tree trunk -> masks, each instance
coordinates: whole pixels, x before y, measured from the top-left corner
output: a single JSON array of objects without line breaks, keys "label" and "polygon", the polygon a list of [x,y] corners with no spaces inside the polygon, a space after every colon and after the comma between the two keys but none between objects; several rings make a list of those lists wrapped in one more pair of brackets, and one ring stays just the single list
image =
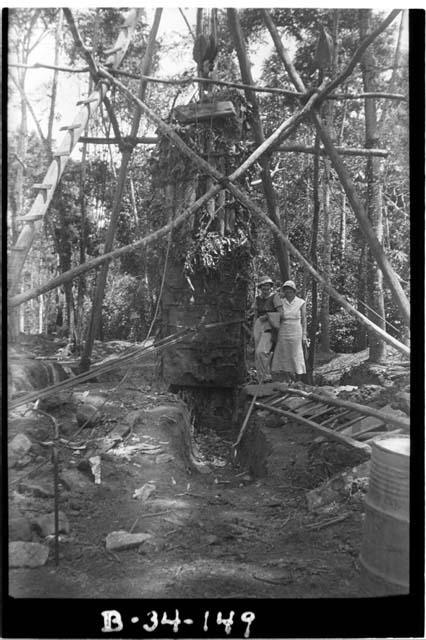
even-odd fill
[{"label": "tree trunk", "polygon": [[[311,119],[320,136],[326,151],[347,195],[349,201],[358,221],[360,228],[366,239],[374,256],[381,268],[392,294],[394,300],[399,309],[404,322],[408,325],[410,321],[410,305],[406,295],[370,224],[366,213],[354,184],[344,164],[341,159],[327,130],[322,124],[317,112],[311,110]],[[262,9],[262,13],[266,25],[271,34],[278,53],[284,64],[290,78],[298,91],[307,91],[287,52],[284,48],[275,25],[267,11]],[[356,63],[354,58],[343,73],[338,75],[328,86],[328,91],[332,90],[348,76]],[[393,11],[378,29],[382,28],[397,16],[398,11]],[[376,38],[380,31],[376,30],[370,34],[370,40]],[[364,41],[368,47],[367,37]]]},{"label": "tree trunk", "polygon": [[[329,159],[325,158],[324,162],[323,181],[323,268],[326,280],[330,284],[331,268],[331,221],[330,198],[330,187],[331,165]],[[320,342],[321,351],[327,355],[330,351],[330,296],[328,290],[323,288],[321,299],[320,323],[321,327]],[[334,130],[334,115],[335,107],[334,102],[330,101],[324,105],[324,119],[323,126],[327,129],[330,136],[335,141],[337,136]],[[336,75],[337,69],[337,56],[338,52],[337,39],[337,30],[339,15],[338,10],[333,10],[333,58],[331,62],[331,73],[332,77]],[[319,135],[317,131],[317,139]]]},{"label": "tree trunk", "polygon": [[[364,305],[367,297],[367,244],[364,238],[361,239],[362,245],[360,255],[358,271],[358,287],[357,298],[358,302],[357,306],[362,311],[360,312],[365,313],[365,309]],[[353,352],[357,352],[367,348],[367,330],[365,324],[358,323],[353,343]]]},{"label": "tree trunk", "polygon": [[240,167],[227,177],[217,171],[190,149],[167,123],[163,121],[159,116],[136,97],[132,93],[125,85],[103,70],[102,75],[107,78],[134,102],[136,102],[147,115],[169,139],[171,139],[184,155],[192,159],[200,169],[212,175],[219,183],[187,208],[174,219],[172,223],[168,224],[135,243],[115,250],[109,253],[94,259],[85,265],[80,265],[66,274],[54,279],[36,291],[29,292],[25,295],[17,295],[9,300],[9,306],[16,306],[28,299],[52,289],[59,284],[72,279],[85,272],[121,255],[131,252],[156,240],[182,225],[184,221],[193,215],[206,202],[220,191],[225,180],[229,191],[250,211],[258,217],[281,238],[286,245],[289,252],[324,286],[328,287],[330,295],[334,297],[339,304],[362,322],[383,336],[385,340],[404,355],[409,355],[410,350],[402,343],[384,331],[356,309],[341,295],[333,287],[329,286],[321,275],[316,271],[291,242],[264,212],[242,191],[233,184],[277,139],[291,133],[295,125],[308,113],[316,99],[314,94],[299,111],[281,124],[262,145],[253,152]]},{"label": "tree trunk", "polygon": [[[382,244],[383,238],[382,196],[381,183],[381,167],[379,158],[371,156],[367,159],[367,211],[370,222],[379,242]],[[371,313],[370,318],[383,329],[385,329],[385,316],[382,272],[374,260],[373,255],[369,251],[368,264],[368,304],[375,313]],[[374,98],[365,98],[365,144],[367,148],[377,146],[379,142],[376,102]],[[365,53],[361,62],[364,90],[367,92],[375,90],[374,67],[375,60],[369,48]],[[369,344],[370,348],[369,357],[370,362],[380,363],[386,358],[386,347],[384,341],[375,334],[369,331]],[[361,9],[360,14],[360,39],[364,38],[371,27],[372,9]]]},{"label": "tree trunk", "polygon": [[345,254],[346,246],[346,194],[342,194],[342,204],[340,214],[340,226],[339,235],[340,237],[339,241],[340,247],[340,258],[342,262]]},{"label": "tree trunk", "polygon": [[[20,102],[21,119],[18,131],[17,151],[17,155],[20,161],[17,163],[14,196],[15,207],[12,211],[11,229],[12,231],[12,242],[15,243],[19,235],[16,224],[16,217],[24,214],[23,208],[24,200],[24,180],[25,172],[24,165],[27,153],[28,135],[28,127],[27,104],[24,98],[26,69],[22,69],[18,76],[18,81],[22,91]],[[20,322],[19,317],[19,310],[11,310],[8,323],[9,339],[13,343],[18,339]],[[21,313],[25,316],[26,307],[22,307]],[[21,321],[25,327],[25,318]],[[25,58],[24,63],[28,62]]]},{"label": "tree trunk", "polygon": [[[242,80],[244,84],[252,85],[254,84],[251,71],[251,66],[247,54],[237,10],[235,9],[227,9],[228,19],[233,39],[235,43],[239,62]],[[277,197],[273,184],[270,171],[270,161],[269,154],[265,154],[258,160],[261,167],[261,178],[269,216],[279,228],[281,225]],[[256,143],[260,146],[265,140],[263,128],[259,112],[258,100],[255,92],[249,89],[245,89],[246,98],[252,106],[252,115],[250,123],[253,129],[254,136]],[[289,279],[290,275],[289,255],[284,243],[274,235],[274,242],[282,280],[285,281]]]},{"label": "tree trunk", "polygon": [[[53,74],[51,92],[50,110],[49,114],[47,134],[47,142],[51,150],[52,148],[52,134],[55,115],[57,91],[58,79],[58,70],[54,70]],[[55,36],[55,42],[54,65],[58,67],[60,54],[62,46],[63,13],[61,9],[58,10],[58,23]]]},{"label": "tree trunk", "polygon": [[[320,156],[318,152],[314,157],[313,180],[313,208],[312,231],[310,253],[311,264],[316,270],[318,265],[317,252],[317,246],[320,208],[319,185],[319,168]],[[316,336],[318,324],[318,306],[317,283],[316,279],[312,277],[311,294],[311,321],[309,327],[309,339],[310,343],[307,366],[307,384],[314,384],[313,373],[315,360],[316,342]],[[317,134],[315,141],[315,148],[319,151],[319,138]]]},{"label": "tree trunk", "polygon": [[[322,249],[323,257],[323,266],[324,276],[328,284],[330,284],[331,258],[331,244],[330,221],[330,186],[329,182],[330,174],[330,164],[328,160],[325,160],[323,179],[323,245]],[[328,290],[324,288],[322,291],[321,301],[320,320],[321,329],[320,338],[320,348],[323,353],[328,354],[330,350],[329,315],[330,296]]]}]

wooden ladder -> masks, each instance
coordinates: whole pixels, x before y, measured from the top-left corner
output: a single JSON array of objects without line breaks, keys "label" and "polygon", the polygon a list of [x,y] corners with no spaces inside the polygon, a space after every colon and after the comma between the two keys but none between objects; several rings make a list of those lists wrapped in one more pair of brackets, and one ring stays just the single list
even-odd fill
[{"label": "wooden ladder", "polygon": [[391,414],[357,403],[341,400],[325,393],[319,393],[292,388],[280,383],[275,383],[272,395],[267,396],[264,402],[255,401],[255,408],[273,413],[287,419],[287,421],[295,421],[313,429],[320,434],[319,440],[324,438],[338,442],[349,447],[369,452],[371,448],[369,442],[378,436],[391,433],[408,432],[410,423],[409,418],[404,418]]},{"label": "wooden ladder", "polygon": [[[41,230],[43,219],[71,154],[91,117],[104,99],[109,87],[108,82],[104,79],[97,83],[95,88],[88,98],[77,102],[78,109],[75,118],[71,124],[61,127],[66,132],[56,151],[52,151],[53,159],[47,170],[43,182],[32,186],[37,192],[30,210],[27,214],[17,218],[23,225],[15,244],[11,249],[9,261],[9,290],[11,296],[17,291],[23,266],[36,234]],[[122,62],[133,36],[138,22],[142,14],[142,9],[132,9],[125,17],[114,47],[105,53],[107,57],[104,64],[110,68],[117,69]]]}]

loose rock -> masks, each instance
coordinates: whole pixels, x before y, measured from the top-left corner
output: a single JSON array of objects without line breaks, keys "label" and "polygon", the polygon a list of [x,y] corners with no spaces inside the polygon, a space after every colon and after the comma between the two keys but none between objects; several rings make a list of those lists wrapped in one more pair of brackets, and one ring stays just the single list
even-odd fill
[{"label": "loose rock", "polygon": [[152,483],[147,483],[140,487],[141,488],[135,490],[132,497],[140,500],[144,502],[148,499],[151,494],[156,491],[156,485]]},{"label": "loose rock", "polygon": [[46,546],[38,543],[19,541],[14,541],[9,543],[9,565],[11,568],[26,567],[30,567],[32,568],[42,566],[46,563],[49,553],[49,548]]},{"label": "loose rock", "polygon": [[16,456],[23,455],[27,454],[30,450],[32,446],[31,440],[23,433],[19,433],[10,441],[8,447],[9,453]]},{"label": "loose rock", "polygon": [[306,496],[309,511],[315,511],[323,508],[332,503],[337,503],[346,500],[356,493],[363,494],[367,493],[370,468],[370,462],[369,460],[349,470],[335,475],[322,486],[308,492]]},{"label": "loose rock", "polygon": [[66,489],[72,492],[77,491],[83,491],[87,489],[92,486],[92,482],[82,473],[76,469],[69,469],[61,472],[60,478]]},{"label": "loose rock", "polygon": [[70,408],[75,407],[75,403],[72,392],[68,391],[61,391],[41,399],[40,402],[39,408],[45,411],[49,412],[54,410],[65,405],[69,405]]},{"label": "loose rock", "polygon": [[[55,533],[54,514],[53,512],[36,518],[32,521],[34,528],[36,528],[42,537],[45,537],[49,535],[53,535]],[[60,510],[58,514],[59,518],[59,532],[63,533],[68,534],[70,530],[69,522],[67,516]]]},{"label": "loose rock", "polygon": [[91,428],[95,426],[100,420],[100,416],[96,409],[93,405],[87,404],[83,404],[78,407],[76,415],[77,422],[79,427]]},{"label": "loose rock", "polygon": [[123,530],[111,532],[106,539],[106,550],[122,550],[131,548],[139,546],[139,545],[152,537],[151,534],[141,533],[132,534],[127,532]]},{"label": "loose rock", "polygon": [[158,455],[157,455],[155,459],[155,463],[158,464],[167,463],[173,461],[174,459],[173,455],[172,455],[168,453],[162,453]]},{"label": "loose rock", "polygon": [[9,519],[8,526],[9,541],[32,541],[32,536],[31,523],[27,518],[23,517],[15,517]]},{"label": "loose rock", "polygon": [[18,487],[20,492],[33,494],[34,497],[45,498],[49,498],[54,496],[53,486],[36,484],[29,483],[25,482],[21,482]]}]

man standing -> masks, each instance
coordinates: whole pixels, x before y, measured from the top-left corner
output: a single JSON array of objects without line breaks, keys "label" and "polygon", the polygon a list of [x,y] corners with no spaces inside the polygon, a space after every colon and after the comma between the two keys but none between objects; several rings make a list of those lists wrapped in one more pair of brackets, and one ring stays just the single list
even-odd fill
[{"label": "man standing", "polygon": [[254,304],[254,321],[253,332],[255,344],[255,365],[259,382],[267,382],[272,380],[271,375],[271,362],[275,341],[275,335],[280,325],[280,321],[282,313],[282,302],[278,294],[272,291],[273,285],[273,281],[268,276],[264,276],[259,279],[257,286],[260,294],[256,297]]}]

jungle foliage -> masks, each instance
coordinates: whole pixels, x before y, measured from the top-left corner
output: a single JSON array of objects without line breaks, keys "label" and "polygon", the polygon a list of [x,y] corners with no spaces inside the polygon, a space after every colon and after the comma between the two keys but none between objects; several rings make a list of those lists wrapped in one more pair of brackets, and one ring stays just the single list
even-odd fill
[{"label": "jungle foliage", "polygon": [[[30,288],[102,253],[120,161],[119,149],[113,145],[80,144],[64,174],[47,215],[42,235],[34,245],[26,264],[23,288]],[[11,68],[27,98],[23,98],[12,81],[9,85],[10,104],[20,116],[10,120],[8,136],[8,245],[12,245],[20,226],[16,218],[28,212],[33,196],[32,185],[41,180],[50,159],[40,135],[47,136],[52,103],[53,72],[46,71],[44,96],[36,93],[28,78],[33,71]],[[409,226],[410,204],[408,148],[408,109],[406,101],[377,99],[376,106],[381,127],[379,145],[390,153],[381,163],[381,182],[384,249],[405,290],[409,295]],[[99,338],[143,340],[151,324],[161,287],[167,244],[164,240],[110,263]],[[187,180],[198,171],[160,138],[157,146],[139,144],[133,151],[114,246],[126,246],[162,226],[168,215],[158,195],[158,185],[164,177]],[[337,176],[322,155],[320,162],[321,194],[328,175],[330,234],[329,258],[331,283],[363,314],[368,304],[368,259],[364,240]],[[305,84],[310,87],[318,83],[318,72],[313,63],[321,26],[335,34],[337,70],[345,67],[359,44],[359,10],[274,9],[270,12]],[[280,285],[280,275],[271,232],[241,210],[239,232],[221,234],[211,225],[207,208],[198,214],[198,227],[177,250],[184,252],[186,272],[214,267],[220,257],[248,239],[253,260],[252,278],[267,272]],[[270,154],[274,189],[277,195],[282,228],[304,256],[308,257],[312,240],[313,191],[313,154],[274,151]],[[32,332],[73,332],[84,340],[96,275],[91,271],[71,284],[23,305],[21,329]],[[54,48],[59,9],[12,9],[9,14],[10,61],[25,64],[37,61],[42,41]],[[240,16],[249,54],[259,67],[258,85],[293,89],[257,9],[243,9]],[[399,18],[373,44],[376,90],[408,95],[407,50],[398,46]],[[118,33],[122,13],[121,9],[75,9],[77,23],[85,42],[93,47],[93,56],[102,60]],[[171,120],[172,108],[196,98],[197,86],[149,83],[146,101],[196,150],[198,142],[196,128]],[[365,100],[333,100],[331,123],[335,143],[345,147],[365,147]],[[218,55],[215,73],[219,79],[240,82],[240,73],[224,10],[218,10]],[[329,300],[330,349],[341,352],[356,349],[357,322]],[[297,101],[284,95],[257,93],[265,137],[297,109]],[[163,37],[157,41],[152,75],[165,74],[161,61],[193,47],[193,40],[182,21],[181,36],[169,46]],[[150,28],[147,14],[139,25],[136,36],[122,68],[137,76]],[[226,174],[238,167],[253,149],[252,131],[245,116],[239,142],[230,149]],[[367,158],[360,156],[347,156],[343,159],[362,197],[367,200]],[[122,135],[129,134],[134,106],[114,89],[110,98]],[[84,66],[65,23],[59,45],[61,66]],[[255,203],[264,206],[259,164],[254,166],[240,182]],[[311,277],[291,258],[291,275],[311,312]],[[401,318],[389,294],[385,290],[386,330],[400,340],[403,333]],[[104,105],[86,132],[91,138],[115,135]],[[315,134],[312,125],[304,121],[284,143],[313,147]],[[251,107],[241,89],[215,89],[215,99],[232,99],[248,117]],[[359,94],[364,92],[359,64],[337,93]],[[323,247],[323,199],[321,203],[317,259],[320,273],[328,259]],[[142,116],[139,135],[157,135],[149,121]],[[216,149],[226,144],[211,127],[210,148]],[[65,93],[72,73],[60,74],[58,94]],[[194,62],[172,79],[197,75]],[[88,91],[88,74],[79,74],[81,95]],[[57,124],[63,125],[58,98],[53,110]],[[129,87],[137,94],[138,80],[126,78]],[[384,16],[373,13],[374,25]],[[28,102],[32,105],[37,125],[28,109]]]}]

